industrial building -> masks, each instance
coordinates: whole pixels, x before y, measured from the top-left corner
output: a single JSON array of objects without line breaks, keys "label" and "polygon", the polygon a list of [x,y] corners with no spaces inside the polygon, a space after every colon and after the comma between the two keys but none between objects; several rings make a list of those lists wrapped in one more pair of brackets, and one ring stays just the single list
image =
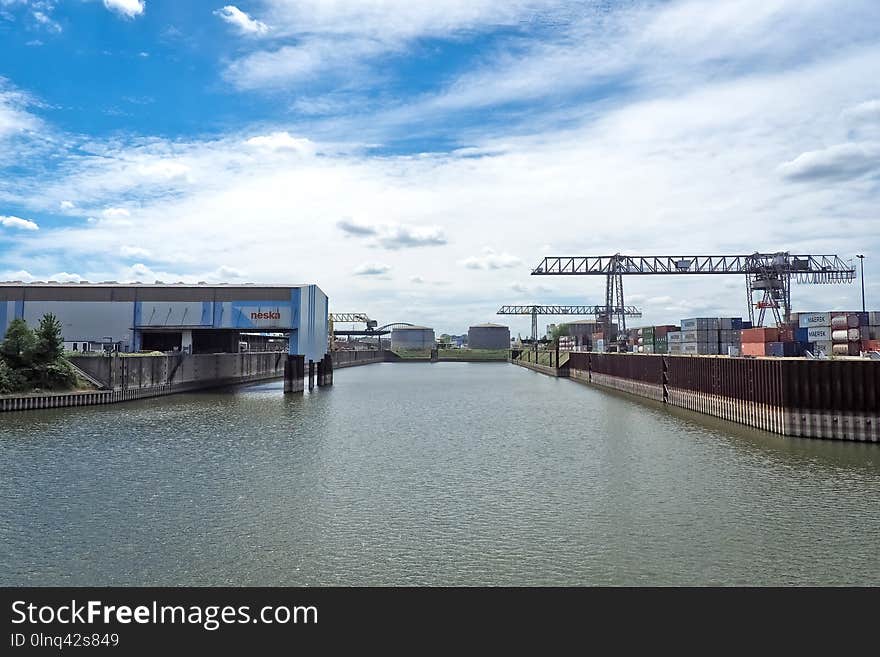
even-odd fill
[{"label": "industrial building", "polygon": [[510,348],[510,332],[509,327],[492,323],[485,323],[469,327],[468,334],[468,347],[471,349],[489,349],[494,350]]},{"label": "industrial building", "polygon": [[420,350],[433,349],[435,345],[435,338],[434,329],[421,326],[398,326],[393,329],[391,333],[391,341],[392,349],[409,350]]},{"label": "industrial building", "polygon": [[152,351],[178,351],[186,353],[222,353],[238,351],[244,333],[280,333],[289,336],[289,354],[304,356],[306,360],[320,361],[327,351],[327,296],[315,285],[222,285],[83,283],[40,283],[0,282],[0,334],[5,334],[9,321],[21,317],[33,328],[47,312],[54,314],[61,323],[67,349],[88,351],[110,345],[123,352]]}]

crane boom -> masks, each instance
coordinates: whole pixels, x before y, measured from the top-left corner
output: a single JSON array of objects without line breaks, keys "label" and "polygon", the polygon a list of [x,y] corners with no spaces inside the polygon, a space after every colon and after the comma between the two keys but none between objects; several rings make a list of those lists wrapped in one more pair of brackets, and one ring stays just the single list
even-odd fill
[{"label": "crane boom", "polygon": [[[623,275],[713,275],[744,274],[746,278],[749,319],[755,321],[755,307],[759,310],[757,325],[762,325],[766,310],[770,309],[778,323],[783,322],[782,308],[785,320],[789,320],[791,309],[790,281],[805,284],[852,283],[856,276],[855,266],[837,255],[792,254],[788,252],[756,253],[749,254],[727,255],[688,255],[634,256],[618,254],[607,256],[547,256],[531,271],[532,275],[598,275],[606,277],[606,311],[603,315],[609,328],[612,316],[624,317],[615,311],[623,306]],[[753,295],[757,292],[763,295],[759,303],[754,303]]]},{"label": "crane boom", "polygon": [[[537,341],[538,326],[537,315],[605,315],[610,311],[606,306],[592,305],[546,305],[533,304],[529,305],[504,305],[495,313],[501,315],[532,315],[532,339]],[[611,307],[610,312],[617,316],[623,316],[642,317],[641,311],[633,306]]]}]

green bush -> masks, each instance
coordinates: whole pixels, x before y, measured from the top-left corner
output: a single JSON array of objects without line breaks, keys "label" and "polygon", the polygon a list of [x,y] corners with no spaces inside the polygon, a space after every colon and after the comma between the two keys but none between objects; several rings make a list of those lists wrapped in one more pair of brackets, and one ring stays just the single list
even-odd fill
[{"label": "green bush", "polygon": [[49,390],[68,389],[76,386],[77,378],[71,364],[63,358],[64,352],[61,324],[52,313],[43,316],[36,331],[31,330],[23,319],[15,319],[10,323],[5,336],[0,345],[0,394],[5,394],[32,389],[36,387]]}]

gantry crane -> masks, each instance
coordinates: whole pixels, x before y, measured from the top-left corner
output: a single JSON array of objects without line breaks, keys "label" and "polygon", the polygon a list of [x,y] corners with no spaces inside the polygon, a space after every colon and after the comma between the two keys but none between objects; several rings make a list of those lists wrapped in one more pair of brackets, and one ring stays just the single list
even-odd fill
[{"label": "gantry crane", "polygon": [[[604,324],[604,316],[608,314],[609,310],[606,306],[590,305],[543,305],[533,304],[531,305],[506,305],[501,307],[496,314],[503,315],[532,315],[532,340],[537,342],[538,326],[538,315],[552,315],[556,316],[567,315],[594,315]],[[641,311],[633,306],[623,306],[610,309],[614,314],[624,318],[628,316],[633,317],[641,317]],[[625,322],[622,328],[625,329]]]},{"label": "gantry crane", "polygon": [[335,347],[335,340],[336,336],[335,323],[365,323],[368,332],[377,327],[377,321],[370,319],[366,313],[328,313],[328,332],[329,346],[332,351]]},{"label": "gantry crane", "polygon": [[[745,274],[749,320],[757,326],[763,325],[766,311],[770,309],[777,323],[789,320],[791,311],[791,280],[805,284],[851,283],[856,277],[855,267],[836,255],[793,255],[788,252],[756,253],[748,255],[630,256],[618,254],[607,256],[547,257],[532,271],[532,275],[597,275],[606,277],[606,302],[604,319],[609,330],[613,316],[621,316],[618,311],[624,307],[623,275]],[[756,304],[753,297],[757,292],[763,295]]]}]

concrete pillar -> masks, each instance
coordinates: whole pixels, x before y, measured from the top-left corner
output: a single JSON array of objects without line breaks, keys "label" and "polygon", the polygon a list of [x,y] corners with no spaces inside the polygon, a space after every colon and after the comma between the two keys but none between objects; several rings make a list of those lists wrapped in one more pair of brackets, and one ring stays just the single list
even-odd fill
[{"label": "concrete pillar", "polygon": [[304,356],[300,355],[288,355],[284,365],[284,393],[304,392],[304,384],[303,380],[304,374]]},{"label": "concrete pillar", "polygon": [[183,330],[181,333],[181,353],[192,353],[192,330]]},{"label": "concrete pillar", "polygon": [[308,388],[310,391],[314,389],[315,381],[315,364],[313,360],[309,360],[308,367]]},{"label": "concrete pillar", "polygon": [[318,387],[322,387],[324,384],[324,364],[325,362],[323,358],[322,360],[318,361],[316,365],[317,369],[317,373],[316,382]]},{"label": "concrete pillar", "polygon": [[326,354],[325,357],[324,373],[325,377],[325,385],[333,385],[333,362],[331,354]]}]

